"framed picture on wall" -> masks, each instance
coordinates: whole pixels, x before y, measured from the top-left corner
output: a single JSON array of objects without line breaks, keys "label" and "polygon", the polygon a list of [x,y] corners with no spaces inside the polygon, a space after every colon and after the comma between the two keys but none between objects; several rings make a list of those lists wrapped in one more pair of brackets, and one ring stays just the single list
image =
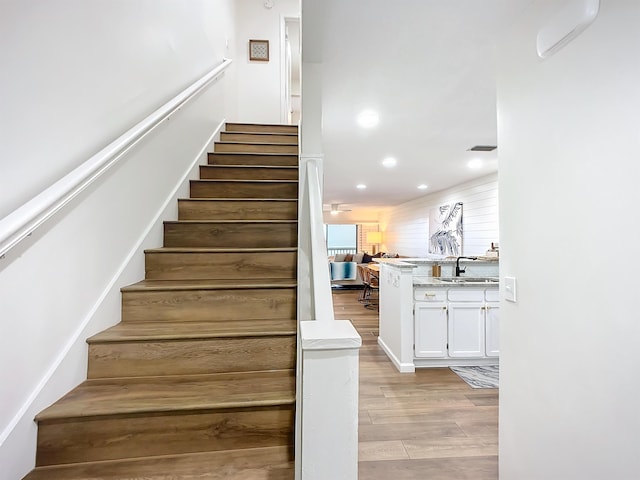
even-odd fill
[{"label": "framed picture on wall", "polygon": [[269,40],[249,40],[249,61],[262,61],[269,62]]},{"label": "framed picture on wall", "polygon": [[462,255],[462,245],[463,231],[462,214],[463,202],[456,202],[451,204],[443,205],[437,208],[431,210],[429,218],[429,229],[430,233],[429,242],[429,253],[457,256]]}]

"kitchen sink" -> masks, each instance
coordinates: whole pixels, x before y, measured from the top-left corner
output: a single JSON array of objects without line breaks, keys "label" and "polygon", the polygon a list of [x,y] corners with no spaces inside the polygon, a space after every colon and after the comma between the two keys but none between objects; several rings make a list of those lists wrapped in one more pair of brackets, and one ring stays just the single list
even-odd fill
[{"label": "kitchen sink", "polygon": [[499,279],[495,277],[440,277],[439,280],[443,282],[449,283],[462,284],[494,284],[499,282]]}]

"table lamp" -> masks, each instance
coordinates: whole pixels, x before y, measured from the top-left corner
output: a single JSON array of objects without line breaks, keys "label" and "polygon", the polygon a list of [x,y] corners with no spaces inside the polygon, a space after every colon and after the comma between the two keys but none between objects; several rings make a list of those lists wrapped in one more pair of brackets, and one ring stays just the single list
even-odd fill
[{"label": "table lamp", "polygon": [[371,231],[373,232],[367,232],[366,237],[366,239],[367,243],[372,244],[373,248],[373,254],[375,255],[377,252],[377,246],[381,244],[382,242],[382,232],[376,231]]}]

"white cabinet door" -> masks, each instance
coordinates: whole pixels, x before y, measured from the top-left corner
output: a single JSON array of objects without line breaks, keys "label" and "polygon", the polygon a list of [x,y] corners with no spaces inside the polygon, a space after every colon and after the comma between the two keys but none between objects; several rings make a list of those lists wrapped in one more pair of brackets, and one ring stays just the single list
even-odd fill
[{"label": "white cabinet door", "polygon": [[485,318],[486,325],[486,357],[498,357],[500,352],[499,345],[499,302],[487,302],[485,311],[486,319]]},{"label": "white cabinet door", "polygon": [[415,302],[414,323],[415,358],[443,358],[447,356],[447,308],[445,303],[437,303]]},{"label": "white cabinet door", "polygon": [[449,349],[449,356],[455,358],[485,357],[485,313],[484,302],[451,302],[449,305],[449,320],[448,327]]}]

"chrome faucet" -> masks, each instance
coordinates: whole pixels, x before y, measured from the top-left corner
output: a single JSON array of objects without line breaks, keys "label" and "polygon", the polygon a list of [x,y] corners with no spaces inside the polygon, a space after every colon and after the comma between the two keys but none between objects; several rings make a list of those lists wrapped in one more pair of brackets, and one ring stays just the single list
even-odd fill
[{"label": "chrome faucet", "polygon": [[456,261],[455,276],[459,277],[461,273],[465,273],[466,269],[467,268],[460,268],[460,259],[464,259],[477,260],[477,257],[473,257],[462,256],[458,257],[457,257]]}]

